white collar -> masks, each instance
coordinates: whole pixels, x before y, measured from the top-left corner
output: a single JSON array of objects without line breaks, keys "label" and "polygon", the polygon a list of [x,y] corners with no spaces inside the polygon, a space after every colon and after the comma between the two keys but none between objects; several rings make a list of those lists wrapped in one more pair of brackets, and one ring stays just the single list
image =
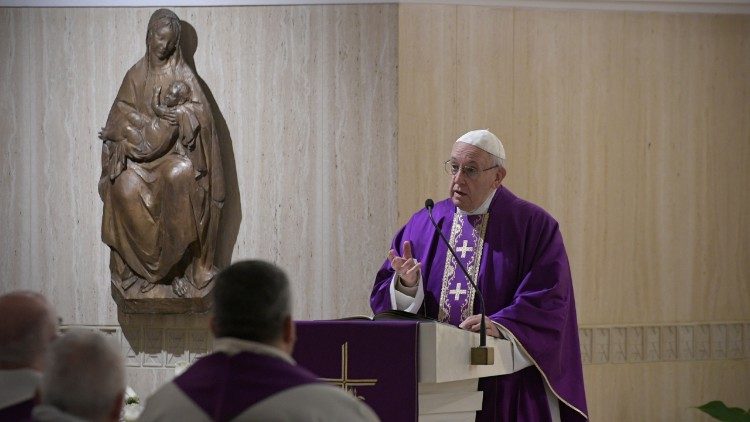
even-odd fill
[{"label": "white collar", "polygon": [[65,412],[54,406],[45,404],[34,406],[32,413],[33,420],[42,422],[46,421],[65,422],[86,422],[86,420],[74,415]]},{"label": "white collar", "polygon": [[249,352],[278,358],[292,364],[296,363],[290,355],[276,347],[262,343],[230,337],[222,337],[214,339],[214,352],[220,352],[230,355],[234,355],[243,352]]},{"label": "white collar", "polygon": [[14,404],[20,403],[32,398],[36,395],[37,389],[41,381],[41,372],[26,368],[24,369],[4,370],[0,370],[0,408],[4,408]]},{"label": "white collar", "polygon": [[456,207],[456,213],[464,215],[472,215],[485,214],[488,210],[493,199],[497,189],[493,189],[483,203],[479,207],[472,211],[468,212]]}]

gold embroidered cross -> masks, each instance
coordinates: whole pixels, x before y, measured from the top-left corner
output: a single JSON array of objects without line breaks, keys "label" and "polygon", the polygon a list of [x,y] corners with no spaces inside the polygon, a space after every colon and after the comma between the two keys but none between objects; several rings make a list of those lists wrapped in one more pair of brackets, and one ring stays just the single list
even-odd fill
[{"label": "gold embroidered cross", "polygon": [[319,378],[320,380],[336,385],[362,399],[365,399],[362,397],[357,395],[356,388],[352,387],[363,386],[373,386],[377,383],[377,379],[350,379],[348,376],[348,341],[341,345],[341,378]]}]

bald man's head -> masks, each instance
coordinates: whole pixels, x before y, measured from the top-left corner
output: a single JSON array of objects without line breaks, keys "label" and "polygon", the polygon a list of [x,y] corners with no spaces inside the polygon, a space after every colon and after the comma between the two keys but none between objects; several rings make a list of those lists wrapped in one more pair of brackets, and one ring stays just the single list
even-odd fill
[{"label": "bald man's head", "polygon": [[45,298],[37,293],[26,291],[18,291],[0,296],[0,350],[0,369],[30,368],[42,370],[44,363],[44,355],[50,342],[55,339],[57,332],[57,315]]}]

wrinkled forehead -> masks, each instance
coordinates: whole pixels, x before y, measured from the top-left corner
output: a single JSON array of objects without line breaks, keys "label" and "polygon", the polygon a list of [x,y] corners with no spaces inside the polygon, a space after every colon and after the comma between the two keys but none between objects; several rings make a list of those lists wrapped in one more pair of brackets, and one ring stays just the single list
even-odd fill
[{"label": "wrinkled forehead", "polygon": [[451,155],[451,159],[460,164],[467,164],[471,163],[484,164],[488,162],[491,158],[489,153],[473,145],[462,142],[455,142],[452,148]]}]

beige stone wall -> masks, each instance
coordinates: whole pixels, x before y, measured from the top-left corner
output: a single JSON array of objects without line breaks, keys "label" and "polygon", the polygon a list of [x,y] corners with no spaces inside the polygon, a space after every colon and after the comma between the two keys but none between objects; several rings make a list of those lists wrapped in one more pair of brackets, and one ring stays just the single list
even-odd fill
[{"label": "beige stone wall", "polygon": [[491,128],[505,143],[509,168],[506,187],[549,210],[559,220],[572,265],[584,357],[587,395],[592,420],[702,420],[692,407],[717,398],[747,409],[750,386],[750,230],[745,227],[750,217],[750,52],[750,16],[583,11],[426,5],[402,5],[399,12],[399,222],[405,221],[428,197],[445,198],[449,182],[440,168],[456,138],[472,128]]}]

